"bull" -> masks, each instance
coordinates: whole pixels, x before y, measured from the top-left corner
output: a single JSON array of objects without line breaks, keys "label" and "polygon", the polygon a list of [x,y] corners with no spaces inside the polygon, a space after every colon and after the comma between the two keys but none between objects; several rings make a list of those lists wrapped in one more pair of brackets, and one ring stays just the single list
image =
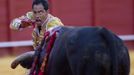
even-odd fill
[{"label": "bull", "polygon": [[[45,70],[46,75],[129,75],[130,69],[130,60],[128,50],[121,39],[116,35],[107,29],[103,27],[61,27],[59,34],[59,35],[56,39],[53,47],[49,56],[48,62],[48,66]],[[26,68],[31,68],[31,64],[33,60],[34,52],[28,52],[19,56],[12,62],[11,67],[14,68],[19,64],[23,67]]]}]

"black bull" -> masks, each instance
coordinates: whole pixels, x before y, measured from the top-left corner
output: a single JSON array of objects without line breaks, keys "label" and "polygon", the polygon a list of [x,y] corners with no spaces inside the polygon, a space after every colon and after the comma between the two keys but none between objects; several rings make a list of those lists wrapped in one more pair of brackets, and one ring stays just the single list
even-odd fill
[{"label": "black bull", "polygon": [[129,75],[130,66],[130,62],[129,57],[128,50],[123,43],[121,39],[120,39],[114,34],[105,28],[99,27],[76,27],[78,28],[72,27],[62,27],[63,32],[62,32],[56,40],[53,48],[50,55],[48,63],[47,75]]},{"label": "black bull", "polygon": [[116,35],[104,28],[98,27],[94,27],[72,28],[62,27],[63,31],[60,35],[56,40],[53,48],[50,55],[48,63],[48,70],[47,75],[129,75],[130,62],[127,48],[124,45],[122,41]]},{"label": "black bull", "polygon": [[105,28],[101,27],[62,27],[61,30],[61,32],[55,42],[50,54],[48,61],[48,66],[46,72],[47,74],[45,75],[129,75],[130,67],[130,61],[129,57],[128,50],[124,44],[123,45],[123,41],[110,31]]}]

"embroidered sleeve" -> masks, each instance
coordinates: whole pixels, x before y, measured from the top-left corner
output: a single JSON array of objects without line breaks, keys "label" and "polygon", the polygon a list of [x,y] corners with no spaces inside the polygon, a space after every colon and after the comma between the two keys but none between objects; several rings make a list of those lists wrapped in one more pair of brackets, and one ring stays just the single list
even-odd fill
[{"label": "embroidered sleeve", "polygon": [[13,19],[10,24],[10,28],[15,30],[19,30],[26,27],[33,25],[33,13],[31,12],[27,12],[26,14],[18,18]]}]

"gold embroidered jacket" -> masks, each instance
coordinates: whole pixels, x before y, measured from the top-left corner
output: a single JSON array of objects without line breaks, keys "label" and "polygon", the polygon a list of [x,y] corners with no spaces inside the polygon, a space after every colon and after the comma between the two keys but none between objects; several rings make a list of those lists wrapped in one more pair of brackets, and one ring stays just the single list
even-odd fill
[{"label": "gold embroidered jacket", "polygon": [[[49,13],[45,21],[42,26],[40,32],[37,26],[35,24],[35,26],[32,33],[33,41],[33,45],[34,49],[39,45],[44,37],[44,35],[45,31],[49,29],[50,28],[61,25],[63,26],[63,24],[59,18],[55,17],[50,14]],[[30,23],[33,19],[33,13],[32,12],[28,12],[28,13],[25,14],[27,15],[24,15],[18,18],[15,18],[10,24],[10,28],[16,30],[22,30],[24,28],[33,25],[31,23],[27,24],[23,24],[21,21],[25,19],[28,20],[30,20]]]}]

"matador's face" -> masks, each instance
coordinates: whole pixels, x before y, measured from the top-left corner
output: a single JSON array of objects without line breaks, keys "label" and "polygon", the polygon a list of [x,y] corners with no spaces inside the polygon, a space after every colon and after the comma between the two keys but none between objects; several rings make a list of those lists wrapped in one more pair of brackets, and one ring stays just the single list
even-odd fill
[{"label": "matador's face", "polygon": [[39,26],[41,26],[44,21],[45,21],[48,14],[48,13],[44,8],[42,4],[36,4],[38,5],[34,5],[33,8],[33,16],[35,20],[35,23]]}]

